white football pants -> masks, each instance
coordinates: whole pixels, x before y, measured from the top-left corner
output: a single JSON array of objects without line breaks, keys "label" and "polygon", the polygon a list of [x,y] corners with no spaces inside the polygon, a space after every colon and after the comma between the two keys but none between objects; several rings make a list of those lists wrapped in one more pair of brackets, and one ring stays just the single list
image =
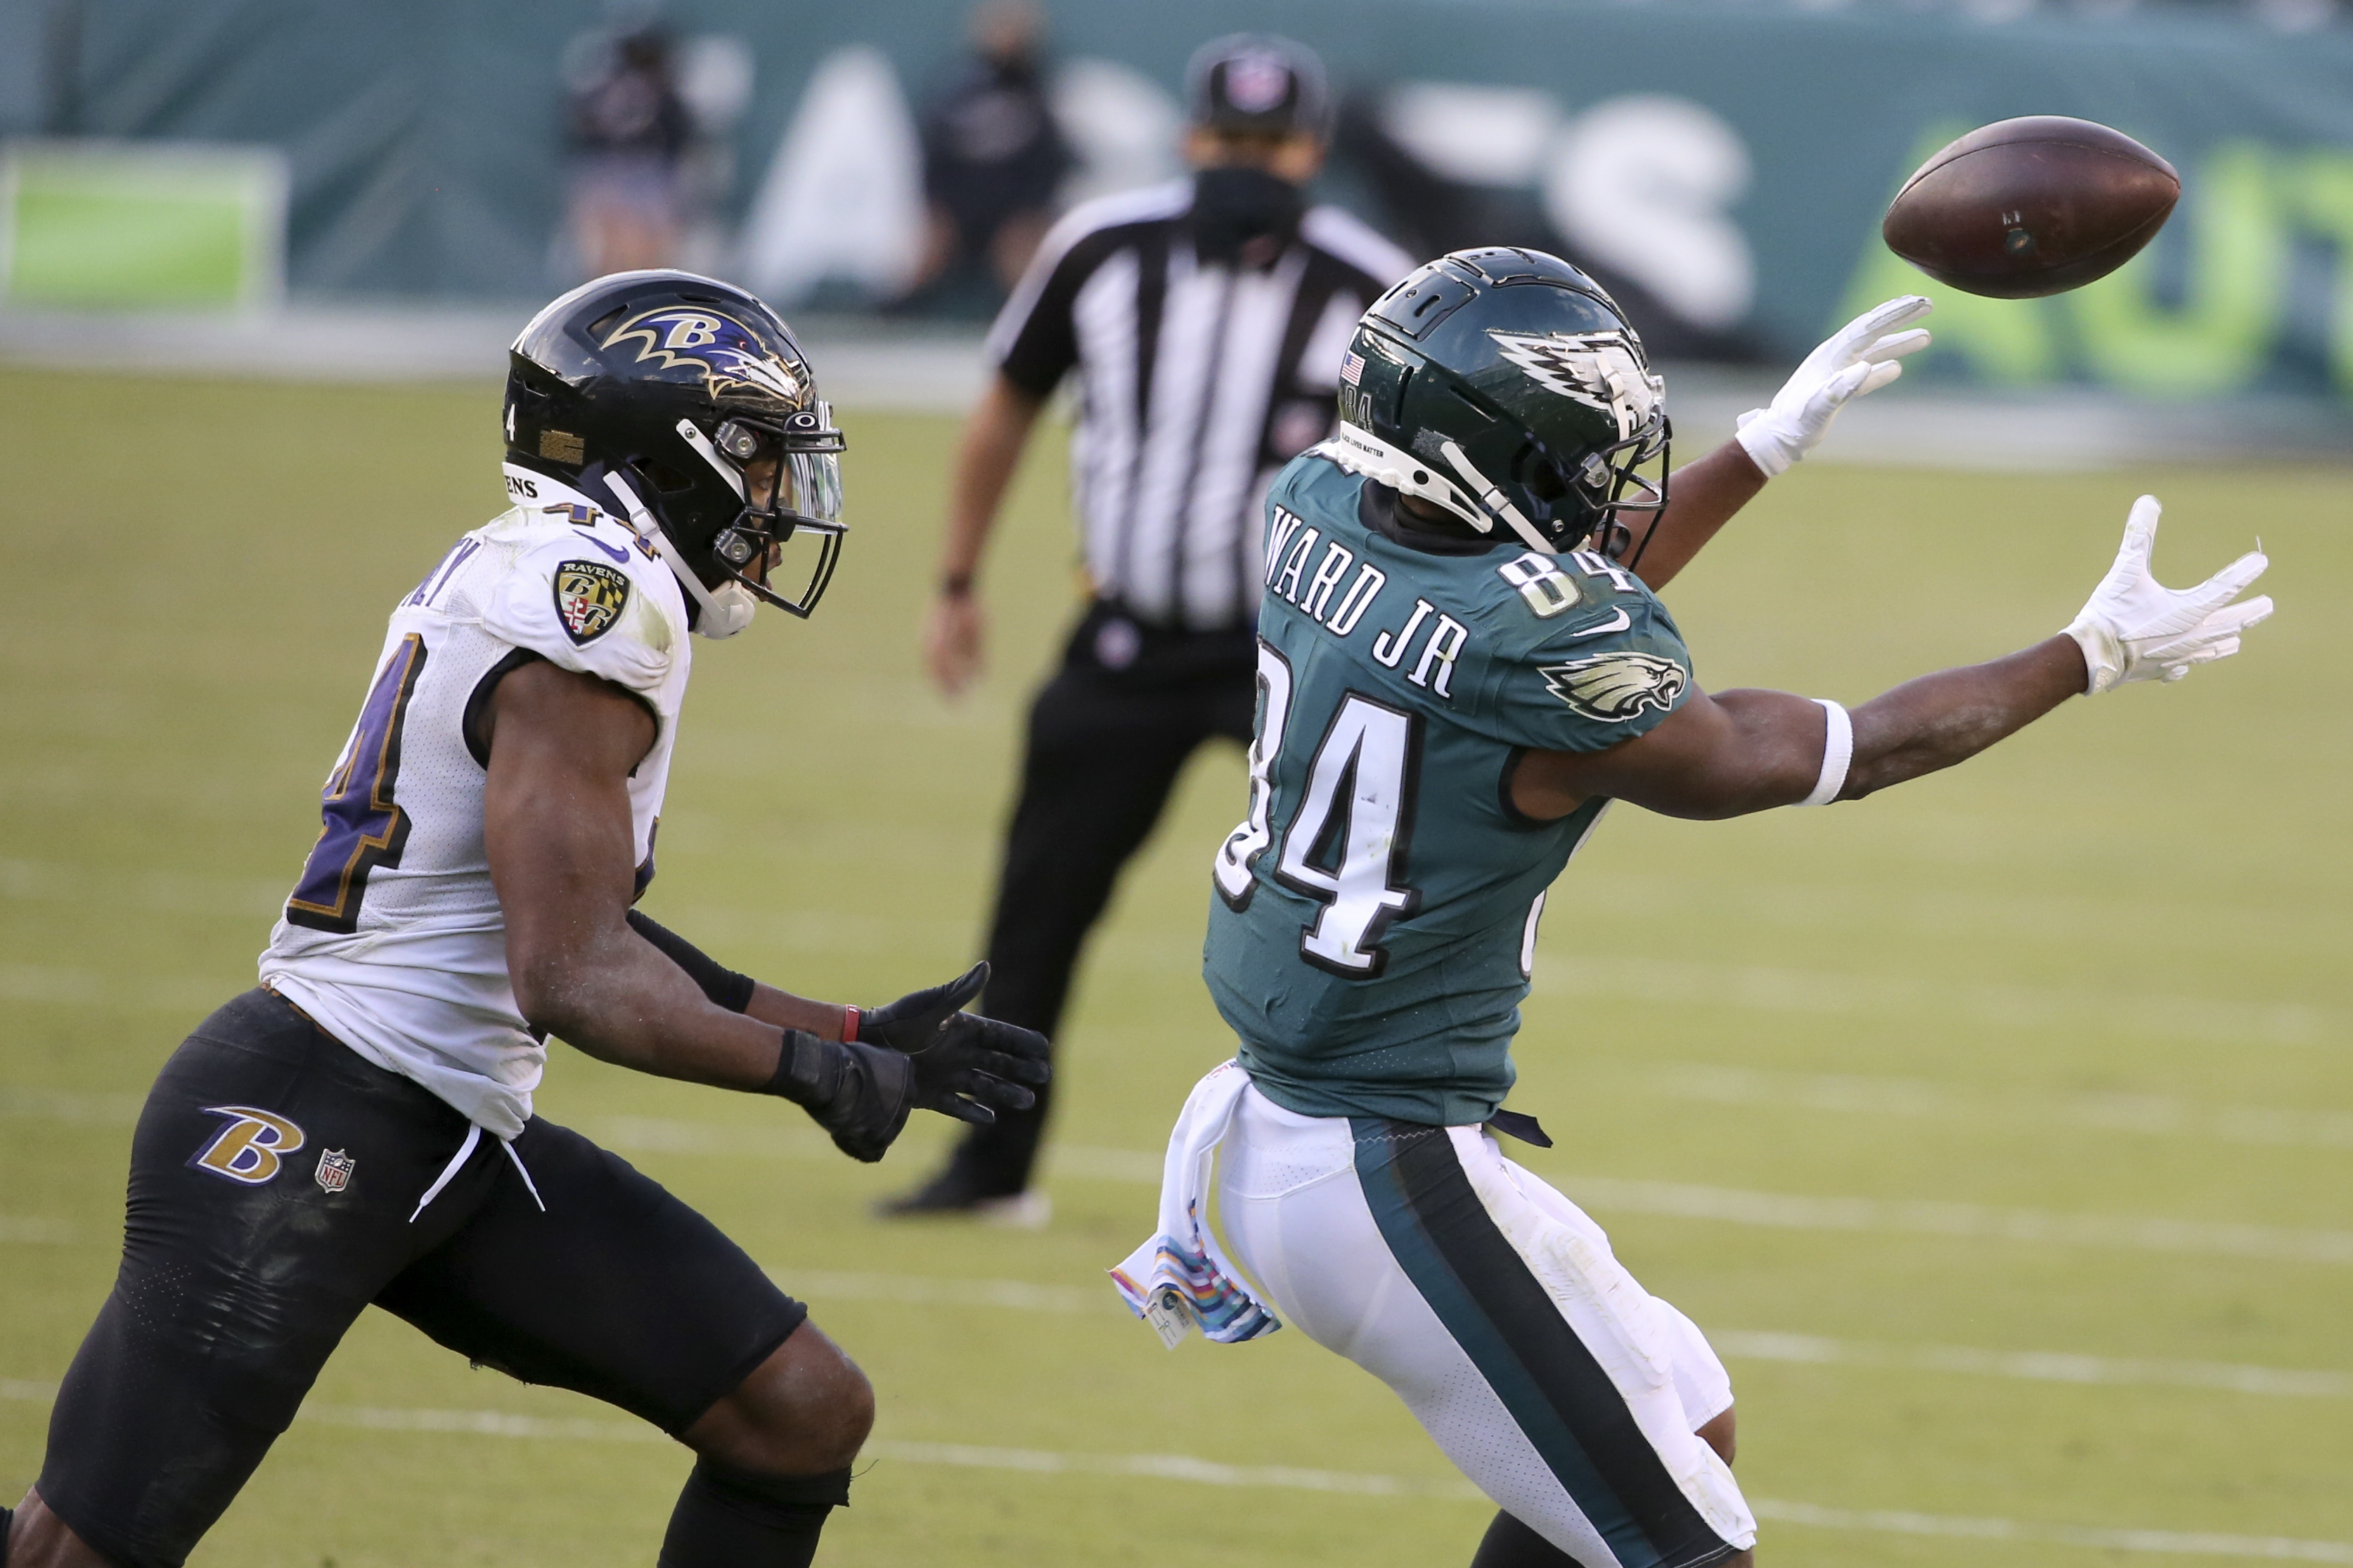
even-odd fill
[{"label": "white football pants", "polygon": [[1694,1325],[1672,1305],[1647,1293],[1612,1256],[1604,1232],[1562,1194],[1505,1158],[1484,1129],[1295,1115],[1251,1089],[1244,1090],[1217,1158],[1218,1230],[1228,1256],[1282,1321],[1377,1375],[1398,1394],[1444,1452],[1496,1504],[1589,1568],[1694,1568],[1753,1545],[1756,1525],[1728,1468],[1694,1431],[1733,1404],[1728,1374]]}]

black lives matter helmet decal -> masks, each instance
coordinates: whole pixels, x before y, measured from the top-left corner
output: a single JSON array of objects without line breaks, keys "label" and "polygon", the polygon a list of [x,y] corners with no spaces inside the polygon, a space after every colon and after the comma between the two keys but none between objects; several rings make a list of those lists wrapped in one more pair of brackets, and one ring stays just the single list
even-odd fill
[{"label": "black lives matter helmet decal", "polygon": [[1340,433],[1322,449],[1342,464],[1440,506],[1482,533],[1503,528],[1534,549],[1558,553],[1590,541],[1615,557],[1630,537],[1620,514],[1662,508],[1669,435],[1662,382],[1651,370],[1639,336],[1606,291],[1574,266],[1541,252],[1492,247],[1453,253],[1417,270],[1366,310],[1344,363]]},{"label": "black lives matter helmet decal", "polygon": [[[758,601],[806,616],[828,585],[843,535],[839,457],[846,445],[791,330],[758,299],[730,284],[684,272],[658,270],[614,274],[571,291],[540,311],[512,345],[506,415],[508,462],[555,477],[630,522],[671,568],[698,610],[697,631],[723,636],[742,628]],[[793,539],[795,593],[770,584]]]}]

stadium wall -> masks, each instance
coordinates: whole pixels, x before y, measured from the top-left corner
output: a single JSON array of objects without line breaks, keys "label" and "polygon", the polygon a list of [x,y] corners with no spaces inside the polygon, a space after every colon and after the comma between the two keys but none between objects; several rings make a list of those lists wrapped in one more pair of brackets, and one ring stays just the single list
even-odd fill
[{"label": "stadium wall", "polygon": [[[1187,6],[1066,0],[1048,6],[1064,89],[1097,188],[1156,171],[1184,58],[1207,36],[1247,26],[1288,31],[1324,52],[1356,119],[1453,184],[1630,284],[1649,314],[1722,357],[1799,352],[1850,304],[1925,282],[1877,246],[1876,216],[1927,151],[1968,126],[2028,111],[2077,114],[2123,127],[2176,162],[2188,182],[2182,210],[2148,253],[2105,284],[2032,306],[1977,301],[1936,289],[1944,370],[1996,384],[2078,380],[2147,394],[2202,397],[2255,392],[2353,396],[2353,27],[2284,35],[2221,9],[2028,10],[2011,19],[1856,6],[1830,11],[1699,3],[1636,6],[1516,0],[1213,0]],[[601,14],[582,4],[353,0],[0,0],[0,132],[270,144],[290,168],[288,284],[295,293],[514,301],[564,282],[560,56]],[[909,237],[908,110],[960,47],[964,0],[862,0],[857,5],[704,0],[668,9],[681,34],[721,41],[752,67],[751,89],[728,137],[736,174],[720,211],[725,243],[709,260],[792,299],[836,306],[888,291]],[[1373,182],[1342,161],[1334,193],[1396,229]]]}]

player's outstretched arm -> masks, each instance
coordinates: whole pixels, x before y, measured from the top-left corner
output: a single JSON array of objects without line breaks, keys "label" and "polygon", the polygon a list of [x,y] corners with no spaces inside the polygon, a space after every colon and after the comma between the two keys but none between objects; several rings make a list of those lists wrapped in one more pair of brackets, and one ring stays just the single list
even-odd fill
[{"label": "player's outstretched arm", "polygon": [[[993,1119],[993,1107],[1026,1108],[1035,1098],[1023,1084],[1045,1081],[1045,1041],[1031,1033],[960,1012],[985,979],[986,969],[866,1014],[791,996],[731,974],[673,936],[662,946],[628,921],[635,876],[628,776],[656,739],[652,717],[617,686],[534,662],[508,674],[493,695],[484,811],[486,848],[504,917],[510,976],[523,1016],[589,1054],[639,1071],[733,1089],[775,1093],[804,1106],[855,1158],[879,1160],[915,1107],[979,1122]],[[837,1037],[853,1017],[854,1039]]]},{"label": "player's outstretched arm", "polygon": [[2133,509],[2117,559],[2077,619],[2063,633],[2000,660],[1941,671],[1906,682],[1848,713],[1835,705],[1775,691],[1695,692],[1674,713],[1638,738],[1590,754],[1536,751],[1525,754],[1510,783],[1514,806],[1533,818],[1555,819],[1593,796],[1622,799],[1670,816],[1718,819],[1789,805],[1855,799],[1972,757],[2075,695],[2094,695],[2131,680],[2179,680],[2191,667],[2238,652],[2242,633],[2272,613],[2268,596],[2233,603],[2268,565],[2261,552],[2250,552],[2193,589],[2166,590],[2148,573],[2160,508],[2146,496]]},{"label": "player's outstretched arm", "polygon": [[1542,820],[1563,816],[1588,797],[1609,796],[1681,818],[1721,819],[1808,801],[1827,784],[1823,799],[1852,799],[1964,761],[2085,689],[2084,661],[2075,641],[2063,635],[1996,662],[1940,671],[1905,683],[1852,711],[1849,736],[1832,733],[1840,720],[1818,701],[1769,689],[1694,693],[1674,714],[1641,737],[1597,753],[1530,752],[1513,778],[1513,800],[1520,811]]},{"label": "player's outstretched arm", "polygon": [[1796,369],[1768,406],[1743,414],[1736,437],[1670,476],[1670,506],[1658,516],[1647,539],[1637,527],[1636,549],[1628,551],[1644,582],[1655,591],[1662,588],[1769,479],[1785,471],[1822,441],[1838,412],[1848,403],[1891,383],[1902,374],[1901,359],[1928,345],[1931,334],[1915,325],[1934,309],[1926,297],[1905,295],[1867,310],[1820,344]]}]

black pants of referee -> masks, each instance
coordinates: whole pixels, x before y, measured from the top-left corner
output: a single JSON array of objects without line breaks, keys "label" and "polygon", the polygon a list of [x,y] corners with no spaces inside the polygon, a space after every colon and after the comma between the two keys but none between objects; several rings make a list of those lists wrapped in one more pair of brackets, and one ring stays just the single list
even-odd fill
[{"label": "black pants of referee", "polygon": [[[1071,635],[1060,668],[1037,696],[1029,713],[1020,792],[1010,823],[987,955],[993,968],[981,1009],[987,1016],[1055,1036],[1081,948],[1109,900],[1120,871],[1157,821],[1178,772],[1201,743],[1217,736],[1248,744],[1254,722],[1256,639],[1251,629],[1190,633],[1148,626],[1112,603],[1092,605]],[[1029,1185],[1050,1102],[1050,1083],[1028,1112],[999,1111],[994,1126],[968,1130],[951,1169],[980,1197],[1018,1194]]]}]

